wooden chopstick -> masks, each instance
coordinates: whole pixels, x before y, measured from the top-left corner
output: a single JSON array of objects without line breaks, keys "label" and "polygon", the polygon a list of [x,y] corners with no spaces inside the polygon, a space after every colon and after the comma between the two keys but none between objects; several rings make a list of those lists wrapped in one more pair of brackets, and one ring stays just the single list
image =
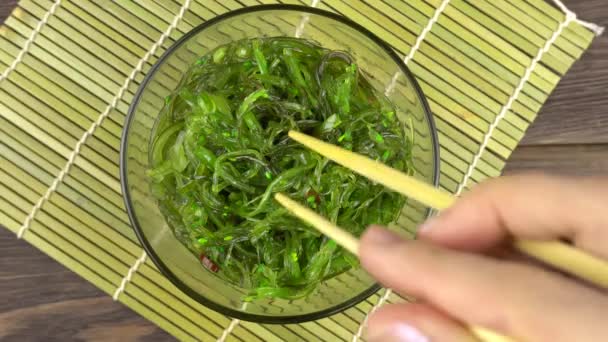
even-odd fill
[{"label": "wooden chopstick", "polygon": [[353,254],[357,256],[359,255],[359,242],[357,238],[345,230],[333,224],[307,207],[301,205],[282,193],[276,193],[275,198],[279,203],[291,212],[295,216],[308,223],[325,235],[334,240],[343,247]]},{"label": "wooden chopstick", "polygon": [[[274,197],[284,207],[297,217],[313,226],[322,233],[330,238],[353,254],[359,257],[359,242],[357,238],[345,230],[333,224],[323,217],[306,207],[301,205],[284,194],[280,193],[276,193]],[[481,327],[471,326],[469,328],[472,334],[482,341],[489,342],[514,342],[511,338]]]},{"label": "wooden chopstick", "polygon": [[[393,190],[418,201],[423,204],[439,210],[445,209],[453,204],[456,198],[454,195],[436,188],[419,180],[371,159],[296,131],[289,131],[289,137],[331,160]],[[516,240],[513,245],[519,250],[565,272],[575,275],[596,285],[608,288],[608,262],[558,241]]]},{"label": "wooden chopstick", "polygon": [[289,137],[327,158],[341,165],[354,171],[371,180],[384,185],[388,188],[420,202],[430,207],[440,210],[445,209],[452,205],[456,198],[453,195],[405,174],[397,170],[364,156],[325,142],[305,134],[295,131],[290,130],[288,133]]}]

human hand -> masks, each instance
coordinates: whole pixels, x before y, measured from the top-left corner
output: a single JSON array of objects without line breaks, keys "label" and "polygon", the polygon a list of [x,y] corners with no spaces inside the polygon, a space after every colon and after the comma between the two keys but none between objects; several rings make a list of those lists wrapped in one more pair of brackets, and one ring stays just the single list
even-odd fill
[{"label": "human hand", "polygon": [[529,260],[508,258],[496,258],[496,251],[503,250],[512,238],[551,240],[566,239],[577,247],[601,258],[608,259],[608,179],[583,179],[530,175],[513,177],[504,177],[481,184],[458,200],[454,205],[426,223],[421,228],[418,241],[408,241],[380,227],[372,227],[365,232],[361,240],[360,253],[362,265],[385,286],[401,294],[413,295],[422,302],[386,305],[370,317],[367,333],[368,341],[475,341],[465,326],[481,326],[511,337],[518,341],[605,341],[608,337],[608,296],[607,292],[543,267]]}]

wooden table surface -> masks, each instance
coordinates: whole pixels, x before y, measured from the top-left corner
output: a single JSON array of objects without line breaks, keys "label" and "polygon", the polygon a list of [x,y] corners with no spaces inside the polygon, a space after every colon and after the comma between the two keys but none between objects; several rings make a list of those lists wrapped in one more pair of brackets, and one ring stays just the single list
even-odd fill
[{"label": "wooden table surface", "polygon": [[[169,340],[170,336],[123,305],[112,301],[110,297],[36,249],[17,239],[7,230],[0,228],[0,341],[50,340],[125,340],[144,339],[148,341]],[[527,170],[542,170],[559,173],[580,175],[605,174],[608,170],[608,33],[596,39],[590,48],[563,79],[548,101],[507,164],[506,173]],[[608,0],[566,0],[565,4],[581,18],[608,27]],[[17,0],[0,0],[0,24],[16,5]]]}]

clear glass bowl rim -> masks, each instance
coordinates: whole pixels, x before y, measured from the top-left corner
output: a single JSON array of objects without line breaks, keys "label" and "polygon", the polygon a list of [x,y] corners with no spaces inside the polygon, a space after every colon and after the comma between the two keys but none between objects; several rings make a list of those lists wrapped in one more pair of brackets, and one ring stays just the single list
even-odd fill
[{"label": "clear glass bowl rim", "polygon": [[[266,324],[285,324],[298,323],[321,319],[343,311],[359,303],[375,293],[382,287],[375,282],[371,287],[348,300],[329,308],[312,313],[286,316],[266,316],[239,311],[216,303],[193,290],[174,275],[157,254],[148,242],[140,226],[134,211],[130,195],[127,174],[127,140],[132,120],[135,114],[137,106],[146,87],[158,69],[173,52],[192,37],[204,29],[224,20],[233,17],[254,12],[280,10],[297,11],[322,16],[335,20],[352,28],[371,39],[391,57],[411,83],[423,108],[429,127],[435,166],[432,177],[432,184],[437,187],[439,183],[440,169],[439,147],[436,127],[427,101],[417,81],[404,63],[389,45],[369,30],[349,19],[337,14],[316,8],[298,5],[276,4],[246,7],[228,12],[217,16],[199,25],[185,34],[164,52],[147,74],[138,89],[129,108],[122,133],[120,151],[120,174],[121,188],[125,205],[129,218],[137,237],[148,256],[162,273],[166,277],[178,288],[186,294],[203,305],[224,315],[242,320]],[[431,215],[432,211],[429,207],[427,211],[427,218]]]}]

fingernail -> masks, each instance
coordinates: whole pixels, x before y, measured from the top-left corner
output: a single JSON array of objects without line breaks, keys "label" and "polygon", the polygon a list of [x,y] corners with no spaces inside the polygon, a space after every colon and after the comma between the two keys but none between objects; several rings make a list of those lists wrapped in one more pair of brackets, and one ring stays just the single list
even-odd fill
[{"label": "fingernail", "polygon": [[398,243],[403,240],[399,235],[385,228],[378,226],[372,226],[367,238],[369,242],[370,241],[375,244],[386,245]]},{"label": "fingernail", "polygon": [[397,341],[406,342],[429,342],[428,338],[422,334],[419,330],[412,326],[404,323],[397,323],[399,324],[390,325],[383,327],[378,330],[374,330],[370,329],[367,333],[367,341],[372,342],[399,342]]},{"label": "fingernail", "polygon": [[427,234],[431,231],[436,230],[436,229],[439,224],[439,220],[437,216],[433,217],[428,219],[428,220],[418,227],[418,229],[417,233],[420,234]]}]

